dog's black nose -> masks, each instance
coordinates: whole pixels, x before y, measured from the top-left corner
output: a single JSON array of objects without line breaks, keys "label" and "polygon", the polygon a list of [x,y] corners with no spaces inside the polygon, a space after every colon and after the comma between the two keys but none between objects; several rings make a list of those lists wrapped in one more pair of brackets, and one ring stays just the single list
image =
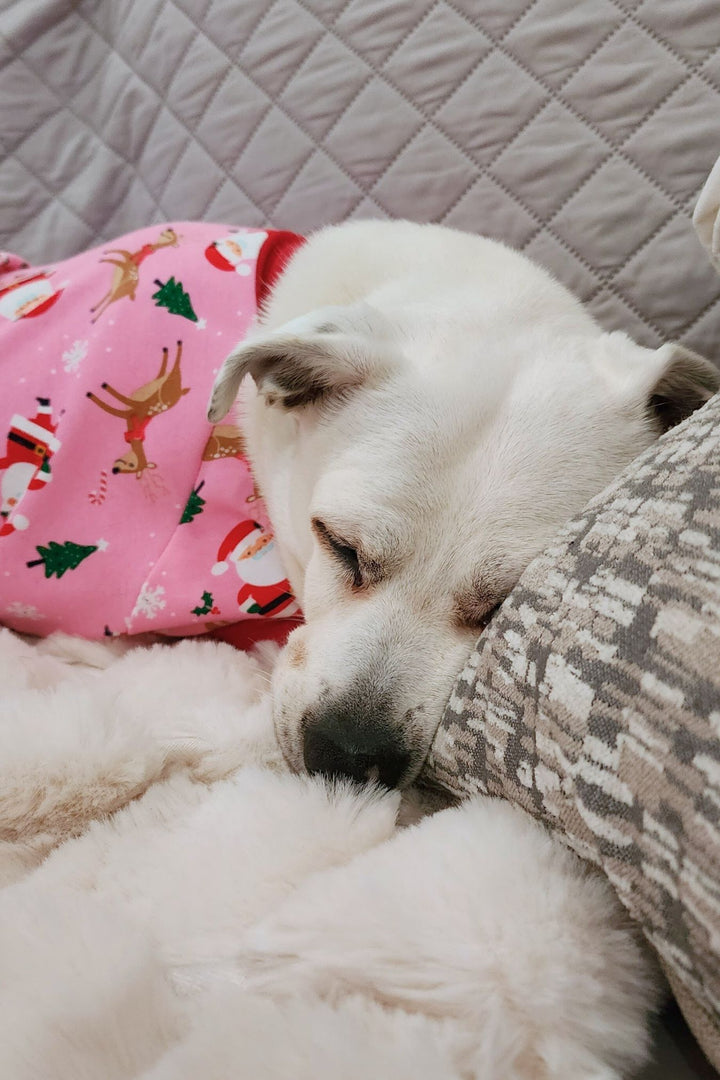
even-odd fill
[{"label": "dog's black nose", "polygon": [[376,781],[390,788],[397,787],[410,764],[410,753],[405,750],[397,736],[382,723],[366,721],[339,707],[325,710],[321,714],[305,716],[304,761],[308,773],[319,773],[332,777],[346,777],[361,783]]}]

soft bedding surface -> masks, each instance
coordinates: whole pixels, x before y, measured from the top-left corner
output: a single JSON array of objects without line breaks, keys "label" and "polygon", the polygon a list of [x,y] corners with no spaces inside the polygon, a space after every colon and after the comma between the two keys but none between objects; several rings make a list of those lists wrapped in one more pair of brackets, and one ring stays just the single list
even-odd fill
[{"label": "soft bedding surface", "polygon": [[0,7],[0,243],[35,262],[56,259],[138,227],[163,220],[197,218],[307,230],[355,216],[388,216],[437,221],[504,239],[539,260],[582,297],[607,327],[624,329],[651,345],[672,337],[712,356],[720,332],[720,290],[711,269],[700,260],[689,223],[691,207],[718,151],[717,117],[720,112],[720,6],[713,0],[485,0],[252,0],[43,1],[5,0]]},{"label": "soft bedding surface", "polygon": [[[537,1080],[539,1073],[557,1080],[597,1077],[618,1080],[646,1058],[645,1011],[657,998],[648,966],[630,937],[610,888],[520,811],[499,800],[476,800],[424,819],[413,829],[397,830],[398,793],[292,775],[283,766],[270,718],[266,668],[226,645],[194,641],[131,650],[118,660],[111,646],[52,637],[34,646],[0,630],[0,680],[4,689],[0,736],[0,1074],[6,1080],[303,1080]],[[407,797],[400,814],[420,817]]]}]

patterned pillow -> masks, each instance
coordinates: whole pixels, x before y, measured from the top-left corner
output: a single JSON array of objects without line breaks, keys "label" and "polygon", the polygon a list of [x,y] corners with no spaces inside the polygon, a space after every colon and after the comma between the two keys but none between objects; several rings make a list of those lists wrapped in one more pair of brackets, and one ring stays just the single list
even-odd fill
[{"label": "patterned pillow", "polygon": [[456,684],[428,761],[428,778],[461,797],[479,792],[506,797],[556,829],[576,852],[603,868],[631,915],[639,921],[659,956],[683,1011],[715,1067],[720,1066],[720,399],[720,394],[649,449],[562,531],[552,546],[532,563],[481,640]]}]

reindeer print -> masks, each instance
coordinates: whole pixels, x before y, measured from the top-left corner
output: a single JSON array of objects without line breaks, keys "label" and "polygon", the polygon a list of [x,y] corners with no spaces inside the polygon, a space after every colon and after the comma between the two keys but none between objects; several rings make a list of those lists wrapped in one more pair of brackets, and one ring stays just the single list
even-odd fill
[{"label": "reindeer print", "polygon": [[183,388],[180,366],[182,353],[182,342],[178,341],[174,366],[168,371],[168,349],[164,347],[161,367],[156,377],[126,396],[115,389],[107,383],[102,383],[102,389],[125,408],[120,408],[102,400],[90,391],[86,396],[105,412],[125,420],[127,428],[124,437],[130,449],[114,461],[112,473],[134,473],[139,480],[145,470],[156,469],[156,463],[147,460],[143,445],[148,425],[154,417],[176,405],[180,398],[189,392],[190,387]]},{"label": "reindeer print", "polygon": [[[236,458],[247,465],[246,448],[243,435],[239,428],[233,423],[221,423],[213,426],[203,451],[202,461],[207,462],[227,458]],[[252,491],[246,498],[246,502],[253,502],[261,498],[253,477],[252,482]]]},{"label": "reindeer print", "polygon": [[142,262],[154,252],[166,246],[177,247],[180,239],[172,227],[167,227],[161,233],[157,242],[146,244],[134,253],[123,249],[109,249],[104,255],[118,255],[119,259],[103,258],[99,262],[111,264],[114,268],[110,288],[100,301],[89,310],[95,315],[90,322],[95,323],[111,303],[126,297],[134,301],[139,280],[139,268]]},{"label": "reindeer print", "polygon": [[210,461],[228,457],[233,457],[244,459],[246,455],[246,450],[243,435],[239,428],[234,423],[221,423],[213,426],[202,454],[202,461]]}]

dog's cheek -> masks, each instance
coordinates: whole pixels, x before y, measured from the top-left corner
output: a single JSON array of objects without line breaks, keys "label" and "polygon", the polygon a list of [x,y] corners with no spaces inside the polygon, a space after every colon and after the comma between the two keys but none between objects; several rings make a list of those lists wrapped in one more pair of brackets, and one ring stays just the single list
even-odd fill
[{"label": "dog's cheek", "polygon": [[467,663],[476,642],[476,635],[449,631],[439,631],[429,646],[406,660],[405,668],[409,674],[408,685],[416,691],[412,707],[405,716],[414,757],[421,763],[425,760],[451,695],[455,682]]}]

